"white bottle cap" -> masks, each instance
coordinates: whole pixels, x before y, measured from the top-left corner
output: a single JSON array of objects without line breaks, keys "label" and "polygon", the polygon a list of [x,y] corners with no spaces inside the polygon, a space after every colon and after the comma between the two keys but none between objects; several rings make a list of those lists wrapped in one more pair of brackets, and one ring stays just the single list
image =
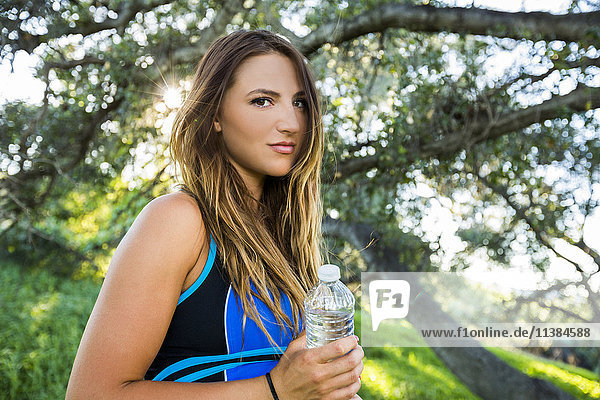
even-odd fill
[{"label": "white bottle cap", "polygon": [[340,270],[338,266],[331,264],[326,264],[321,266],[318,270],[318,276],[319,280],[326,282],[332,282],[340,279]]}]

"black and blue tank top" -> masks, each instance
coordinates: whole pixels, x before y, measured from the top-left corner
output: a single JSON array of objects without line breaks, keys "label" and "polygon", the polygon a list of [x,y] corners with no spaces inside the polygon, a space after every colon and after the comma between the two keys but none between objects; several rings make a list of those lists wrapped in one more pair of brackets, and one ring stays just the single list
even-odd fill
[{"label": "black and blue tank top", "polygon": [[[266,336],[252,319],[248,317],[243,335],[242,325],[244,313],[240,299],[225,276],[214,240],[210,234],[211,241],[208,259],[200,276],[180,297],[163,343],[151,365],[145,375],[145,379],[159,381],[201,382],[229,381],[262,376],[275,367],[282,353],[293,338],[293,330],[287,326],[281,327],[274,315],[260,299],[253,297],[257,310],[265,327],[273,339],[281,349],[272,346]],[[280,308],[293,320],[289,298],[282,291]]]}]

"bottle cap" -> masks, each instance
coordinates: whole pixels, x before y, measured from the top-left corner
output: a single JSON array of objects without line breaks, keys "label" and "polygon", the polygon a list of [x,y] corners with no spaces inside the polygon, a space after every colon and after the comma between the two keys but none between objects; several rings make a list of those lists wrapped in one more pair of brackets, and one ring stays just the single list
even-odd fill
[{"label": "bottle cap", "polygon": [[332,282],[340,279],[340,270],[338,266],[331,264],[326,264],[321,266],[318,270],[318,276],[319,280],[326,282]]}]

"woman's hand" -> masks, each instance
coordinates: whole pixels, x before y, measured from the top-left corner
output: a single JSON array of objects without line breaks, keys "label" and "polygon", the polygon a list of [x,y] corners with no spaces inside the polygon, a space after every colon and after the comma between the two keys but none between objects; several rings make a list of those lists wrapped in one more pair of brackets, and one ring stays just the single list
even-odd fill
[{"label": "woman's hand", "polygon": [[318,348],[306,349],[306,334],[304,333],[289,344],[278,364],[271,372],[274,386],[281,400],[312,399],[336,400],[361,399],[356,394],[361,387],[360,376],[363,369],[362,361],[364,354],[356,336],[351,336],[340,339]]}]

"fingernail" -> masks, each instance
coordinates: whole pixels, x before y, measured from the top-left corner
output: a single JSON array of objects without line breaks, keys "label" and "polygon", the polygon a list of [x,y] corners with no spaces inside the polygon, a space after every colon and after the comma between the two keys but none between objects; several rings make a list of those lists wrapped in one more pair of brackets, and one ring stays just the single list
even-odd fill
[{"label": "fingernail", "polygon": [[356,340],[358,344],[359,341],[359,337],[355,335],[354,336]]},{"label": "fingernail", "polygon": [[359,375],[359,380],[361,380],[361,375]]}]

